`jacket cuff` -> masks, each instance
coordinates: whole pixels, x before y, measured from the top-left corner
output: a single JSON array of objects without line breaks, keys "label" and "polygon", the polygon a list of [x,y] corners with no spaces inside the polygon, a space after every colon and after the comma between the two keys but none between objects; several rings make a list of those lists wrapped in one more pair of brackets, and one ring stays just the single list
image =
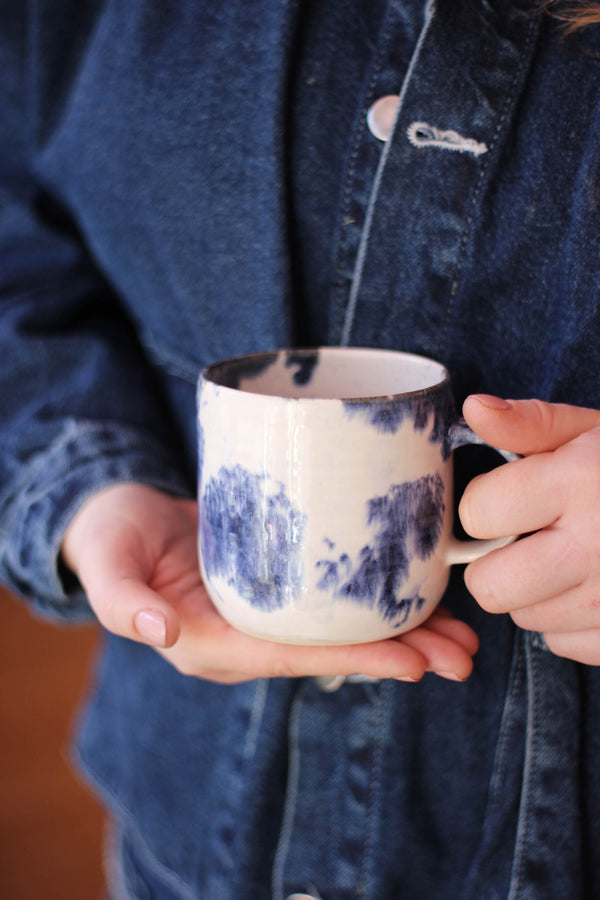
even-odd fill
[{"label": "jacket cuff", "polygon": [[4,533],[0,535],[0,579],[20,595],[34,602],[38,610],[49,617],[75,621],[92,617],[93,613],[78,581],[60,564],[60,549],[65,529],[77,510],[89,496],[112,484],[130,482],[142,483],[176,496],[193,497],[193,488],[164,447],[151,436],[117,423],[94,423],[70,421],[55,442],[20,469],[19,483],[0,502],[0,515]]}]

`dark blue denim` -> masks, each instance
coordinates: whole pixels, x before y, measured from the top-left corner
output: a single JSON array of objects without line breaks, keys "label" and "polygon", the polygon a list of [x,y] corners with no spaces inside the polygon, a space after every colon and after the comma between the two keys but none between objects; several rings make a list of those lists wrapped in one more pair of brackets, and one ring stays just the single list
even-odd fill
[{"label": "dark blue denim", "polygon": [[[50,616],[72,618],[91,614],[81,590],[60,568],[56,557],[65,525],[85,496],[117,480],[142,481],[178,495],[193,495],[195,479],[194,379],[203,364],[238,353],[320,343],[378,345],[433,355],[449,366],[459,402],[472,390],[600,407],[600,34],[590,28],[575,46],[561,40],[555,21],[537,11],[537,0],[212,0],[33,0],[0,2],[0,577]],[[312,680],[257,682],[231,688],[184,677],[146,647],[110,635],[79,736],[79,757],[122,825],[122,871],[130,897],[279,900],[294,892],[317,892],[325,900],[545,900],[600,897],[600,680],[598,671],[552,656],[538,635],[516,631],[508,618],[487,615],[469,598],[457,569],[444,602],[478,631],[481,643],[473,675],[464,686],[427,675],[419,685],[350,682],[329,693]],[[392,140],[382,144],[366,127],[372,101],[388,93],[400,96]],[[458,452],[459,483],[485,464],[476,450]]]}]

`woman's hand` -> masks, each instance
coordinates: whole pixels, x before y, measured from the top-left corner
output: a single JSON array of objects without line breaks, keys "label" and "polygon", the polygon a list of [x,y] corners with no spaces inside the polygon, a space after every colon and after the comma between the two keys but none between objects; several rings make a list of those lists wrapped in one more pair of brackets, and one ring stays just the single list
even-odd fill
[{"label": "woman's hand", "polygon": [[100,622],[113,633],[152,645],[182,673],[229,684],[261,677],[366,674],[374,677],[418,681],[427,670],[455,680],[465,680],[470,673],[478,639],[470,628],[440,609],[422,626],[400,637],[371,644],[323,647],[287,645],[254,639],[229,626],[214,608],[201,581],[197,560],[197,503],[175,499],[149,487],[136,484],[118,484],[95,494],[81,507],[67,529],[63,544],[63,559],[77,575]]},{"label": "woman's hand", "polygon": [[470,564],[465,572],[466,585],[483,609],[496,613],[509,613],[518,627],[543,633],[549,648],[558,655],[593,665],[600,665],[600,411],[532,400],[506,401],[484,395],[468,397],[463,409],[466,421],[487,442],[525,457],[472,480],[464,494],[458,511],[465,530],[475,538],[489,538],[518,534],[527,536]]}]

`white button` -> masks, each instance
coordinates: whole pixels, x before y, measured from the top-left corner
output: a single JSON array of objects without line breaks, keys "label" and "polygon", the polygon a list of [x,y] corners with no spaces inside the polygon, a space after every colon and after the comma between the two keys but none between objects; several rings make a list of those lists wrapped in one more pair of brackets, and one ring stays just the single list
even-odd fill
[{"label": "white button", "polygon": [[387,141],[390,137],[398,110],[400,99],[398,95],[387,95],[380,98],[371,105],[367,115],[367,124],[372,134],[381,141]]},{"label": "white button", "polygon": [[[314,682],[323,692],[332,693],[336,691],[346,682],[346,676],[314,676]],[[289,898],[285,899],[289,900]]]}]

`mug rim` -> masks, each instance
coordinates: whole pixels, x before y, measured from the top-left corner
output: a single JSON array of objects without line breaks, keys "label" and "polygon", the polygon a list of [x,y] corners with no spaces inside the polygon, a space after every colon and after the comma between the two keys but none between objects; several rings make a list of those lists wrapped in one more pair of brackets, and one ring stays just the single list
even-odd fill
[{"label": "mug rim", "polygon": [[[209,364],[202,369],[198,377],[198,386],[205,382],[234,393],[279,400],[307,403],[342,402],[346,404],[373,402],[394,399],[424,396],[448,387],[450,383],[450,375],[446,366],[438,360],[421,354],[391,348],[329,345],[321,345],[314,347],[285,348],[235,355]],[[442,376],[441,380],[429,386],[409,391],[404,391],[375,395],[332,398],[333,397],[290,397],[280,394],[268,394],[223,384],[210,375],[211,371],[244,361],[272,358],[274,362],[281,354],[295,354],[299,356],[325,352],[330,354],[350,352],[389,354],[421,362],[430,363],[438,367]]]}]

